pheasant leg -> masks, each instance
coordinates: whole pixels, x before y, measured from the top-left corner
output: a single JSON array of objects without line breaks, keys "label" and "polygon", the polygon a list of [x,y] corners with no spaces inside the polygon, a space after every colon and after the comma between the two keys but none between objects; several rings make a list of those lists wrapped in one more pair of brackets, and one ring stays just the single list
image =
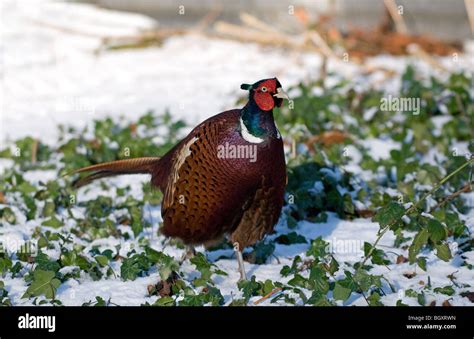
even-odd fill
[{"label": "pheasant leg", "polygon": [[186,245],[185,251],[182,256],[180,260],[180,264],[181,264],[186,260],[194,257],[196,253],[195,248],[191,245]]},{"label": "pheasant leg", "polygon": [[247,280],[244,264],[243,259],[242,250],[241,252],[238,242],[234,243],[234,249],[236,253],[239,268],[240,276],[240,281],[245,280]]}]

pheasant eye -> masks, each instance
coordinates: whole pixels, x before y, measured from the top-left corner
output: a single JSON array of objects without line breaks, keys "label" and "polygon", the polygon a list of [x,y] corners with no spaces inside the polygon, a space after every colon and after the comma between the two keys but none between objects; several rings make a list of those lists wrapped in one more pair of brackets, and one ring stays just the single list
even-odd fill
[{"label": "pheasant eye", "polygon": [[261,92],[265,92],[263,93],[267,92],[267,88],[266,87],[262,87],[261,90]]}]

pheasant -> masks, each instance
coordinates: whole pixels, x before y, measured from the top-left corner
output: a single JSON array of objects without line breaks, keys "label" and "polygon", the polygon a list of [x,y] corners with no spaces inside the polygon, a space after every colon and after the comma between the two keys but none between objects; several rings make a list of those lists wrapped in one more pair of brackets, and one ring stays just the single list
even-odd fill
[{"label": "pheasant", "polygon": [[196,245],[212,246],[227,237],[231,242],[236,252],[241,281],[246,279],[242,251],[246,247],[252,245],[271,232],[279,218],[284,199],[284,191],[287,181],[286,168],[282,138],[274,122],[273,107],[282,107],[283,99],[289,99],[277,78],[263,79],[253,84],[242,84],[241,89],[249,91],[249,100],[243,108],[230,110],[218,114],[206,120],[193,129],[189,134],[162,157],[145,157],[114,161],[85,167],[72,172],[77,173],[87,172],[88,175],[77,180],[73,185],[77,188],[83,186],[96,179],[124,174],[150,174],[152,186],[160,189],[164,195],[161,207],[163,222],[162,235],[179,238],[191,249]]}]

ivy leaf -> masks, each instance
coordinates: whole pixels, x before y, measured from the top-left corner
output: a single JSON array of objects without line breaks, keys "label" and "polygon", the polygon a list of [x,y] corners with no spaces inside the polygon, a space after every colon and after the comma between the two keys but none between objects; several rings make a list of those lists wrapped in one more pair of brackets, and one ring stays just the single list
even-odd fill
[{"label": "ivy leaf", "polygon": [[131,219],[131,227],[135,237],[136,237],[143,231],[143,227],[140,209],[136,206],[132,206],[130,209]]},{"label": "ivy leaf", "polygon": [[325,294],[323,294],[318,291],[313,291],[312,295],[311,296],[307,301],[306,303],[309,304],[316,306],[332,306],[332,305],[328,299]]},{"label": "ivy leaf", "polygon": [[312,257],[317,258],[324,257],[327,253],[328,255],[328,249],[329,243],[323,240],[321,236],[312,241],[311,245],[306,254],[309,256],[314,256]]},{"label": "ivy leaf", "polygon": [[163,254],[163,256],[158,270],[161,278],[162,280],[166,280],[171,275],[173,271],[177,271],[179,270],[179,266],[178,262],[173,259],[175,258]]},{"label": "ivy leaf", "polygon": [[352,215],[355,214],[355,207],[350,194],[346,193],[343,197],[343,208],[344,212]]},{"label": "ivy leaf", "polygon": [[287,216],[287,223],[288,227],[292,229],[296,227],[298,222],[294,217],[289,214]]},{"label": "ivy leaf", "polygon": [[327,268],[327,271],[332,275],[339,270],[339,264],[334,257],[332,257],[331,261]]},{"label": "ivy leaf", "polygon": [[318,266],[313,266],[310,271],[309,280],[310,283],[316,291],[318,291],[321,293],[325,294],[328,292],[329,288],[329,283],[326,274],[322,268]]},{"label": "ivy leaf", "polygon": [[446,213],[446,215],[444,221],[446,224],[448,228],[453,234],[454,237],[457,238],[462,237],[464,233],[468,230],[465,224],[461,219],[460,221],[459,215],[458,215],[454,213]]},{"label": "ivy leaf", "polygon": [[262,289],[262,293],[263,295],[267,295],[268,293],[272,292],[275,287],[272,281],[268,279],[264,282]]},{"label": "ivy leaf", "polygon": [[371,306],[383,306],[383,305],[380,301],[380,294],[374,291],[367,299],[368,299],[370,307]]},{"label": "ivy leaf", "polygon": [[252,296],[258,295],[258,291],[261,289],[261,285],[258,281],[257,283],[255,276],[251,276],[251,280],[242,280],[238,282],[238,287],[240,291],[241,289],[243,293],[243,297],[248,301]]},{"label": "ivy leaf", "polygon": [[336,282],[335,285],[333,292],[333,296],[335,300],[340,300],[344,301],[348,299],[352,292],[350,288],[347,288],[343,286],[338,282]]},{"label": "ivy leaf", "polygon": [[210,286],[208,286],[207,289],[207,293],[205,293],[205,299],[206,303],[210,303],[213,306],[220,306],[224,304],[224,298],[218,288]]},{"label": "ivy leaf", "polygon": [[29,183],[30,182],[24,181],[19,185],[17,186],[17,190],[25,194],[28,194],[36,191],[36,187]]},{"label": "ivy leaf", "polygon": [[383,228],[390,225],[394,225],[405,213],[405,209],[399,204],[395,202],[390,202],[385,206],[379,209],[376,214],[373,218],[373,220],[379,223],[382,229]]},{"label": "ivy leaf", "polygon": [[38,268],[45,271],[50,271],[57,272],[61,268],[60,264],[56,261],[52,261],[45,253],[41,252],[39,252],[37,256],[35,258],[35,264],[36,262]]},{"label": "ivy leaf", "polygon": [[104,255],[99,255],[95,256],[95,259],[100,266],[103,267],[107,266],[109,259]]},{"label": "ivy leaf", "polygon": [[197,253],[194,257],[190,259],[190,262],[196,266],[196,268],[201,274],[200,278],[196,279],[195,280],[194,282],[195,286],[206,286],[208,282],[209,283],[213,284],[212,279],[211,281],[211,276],[213,272],[211,270],[212,264],[208,262],[205,256],[201,253]]},{"label": "ivy leaf", "polygon": [[180,301],[179,306],[202,306],[207,304],[211,304],[213,306],[218,306],[224,304],[224,299],[219,289],[212,287],[208,287],[203,290],[203,293],[186,295],[183,300]]},{"label": "ivy leaf", "polygon": [[123,280],[135,280],[141,270],[138,264],[134,258],[128,258],[124,259],[120,269],[121,271],[121,276]]},{"label": "ivy leaf", "polygon": [[441,287],[434,288],[434,292],[439,293],[446,294],[444,295],[452,296],[455,292],[455,291],[452,286],[448,286],[450,285],[441,288]]},{"label": "ivy leaf", "polygon": [[79,268],[86,271],[90,270],[91,266],[91,264],[87,258],[81,255],[76,255],[75,260],[75,265],[79,266]]},{"label": "ivy leaf", "polygon": [[364,244],[364,254],[366,257],[372,248],[371,260],[372,262],[373,263],[377,265],[386,265],[390,263],[390,262],[386,257],[386,255],[384,251],[380,249],[374,248],[370,243],[366,242]]},{"label": "ivy leaf", "polygon": [[162,280],[167,280],[170,276],[173,271],[179,271],[179,264],[174,258],[167,255],[162,252],[157,251],[148,246],[144,250],[149,261],[155,263],[159,266],[158,270]]},{"label": "ivy leaf", "polygon": [[419,305],[424,306],[425,306],[426,302],[426,301],[425,297],[424,292],[422,292],[417,295],[417,300],[419,304]]},{"label": "ivy leaf", "polygon": [[428,231],[430,235],[430,239],[435,243],[439,242],[447,238],[447,232],[445,228],[438,220],[434,219],[429,219],[428,223],[427,224]]},{"label": "ivy leaf", "polygon": [[12,266],[12,261],[10,258],[6,257],[1,258],[0,256],[0,274],[4,275],[3,274],[9,271]]},{"label": "ivy leaf", "polygon": [[426,228],[422,228],[417,234],[409,248],[409,261],[412,265],[416,260],[416,256],[424,245],[427,243],[429,237],[429,233],[427,229]]},{"label": "ivy leaf", "polygon": [[288,284],[295,287],[300,287],[304,288],[309,289],[313,288],[309,282],[308,279],[304,278],[303,276],[299,274],[295,274],[293,278],[292,279],[288,281]]},{"label": "ivy leaf", "polygon": [[55,203],[52,201],[45,201],[45,202],[42,213],[43,217],[50,217],[54,216],[55,210]]},{"label": "ivy leaf", "polygon": [[426,271],[426,257],[420,257],[417,259],[417,263],[419,267],[425,271]]},{"label": "ivy leaf", "polygon": [[48,299],[54,299],[56,290],[61,284],[60,280],[55,278],[55,272],[49,271],[40,270],[36,269],[33,274],[33,281],[26,291],[22,298],[44,295]]},{"label": "ivy leaf", "polygon": [[435,244],[435,247],[437,251],[436,253],[437,257],[444,261],[449,261],[452,257],[450,249],[447,243],[442,243],[440,244]]},{"label": "ivy leaf", "polygon": [[[100,307],[107,306],[107,302],[102,298],[100,296],[96,296],[96,302],[94,306],[96,307]],[[110,299],[109,300],[110,302]]]},{"label": "ivy leaf", "polygon": [[280,244],[287,245],[302,243],[307,243],[307,241],[305,237],[295,232],[289,232],[291,233],[279,235],[275,240],[275,241]]},{"label": "ivy leaf", "polygon": [[43,221],[42,225],[45,226],[53,227],[54,228],[58,228],[64,226],[64,223],[60,220],[54,216],[50,218],[44,221]]},{"label": "ivy leaf", "polygon": [[272,242],[260,242],[255,245],[254,244],[254,249],[251,253],[245,254],[244,253],[244,258],[248,261],[252,263],[259,264],[257,265],[265,264],[267,260],[273,253],[275,249],[275,244]]},{"label": "ivy leaf", "polygon": [[372,283],[372,281],[371,277],[365,270],[359,269],[354,273],[353,279],[363,291],[367,291],[370,287]]},{"label": "ivy leaf", "polygon": [[284,277],[286,277],[290,275],[290,274],[294,274],[297,272],[298,268],[298,266],[302,261],[301,257],[298,254],[293,260],[291,267],[287,265],[283,266],[283,267],[280,272],[280,274]]},{"label": "ivy leaf", "polygon": [[10,208],[6,207],[2,209],[0,209],[0,219],[5,221],[11,224],[15,224],[16,222],[16,218],[15,214]]},{"label": "ivy leaf", "polygon": [[165,296],[160,298],[152,305],[155,306],[172,306],[174,305],[174,301],[173,297],[169,296]]}]

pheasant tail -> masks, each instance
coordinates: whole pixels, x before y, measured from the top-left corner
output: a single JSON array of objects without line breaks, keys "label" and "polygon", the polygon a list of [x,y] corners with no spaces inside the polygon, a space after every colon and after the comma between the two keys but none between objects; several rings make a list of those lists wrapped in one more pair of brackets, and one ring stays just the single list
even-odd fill
[{"label": "pheasant tail", "polygon": [[90,172],[90,174],[77,180],[73,183],[73,187],[78,188],[88,184],[97,179],[119,175],[126,174],[152,174],[153,169],[158,163],[161,158],[159,157],[144,157],[140,158],[113,161],[90,166],[84,167],[74,171],[68,174],[74,174],[79,173]]}]

